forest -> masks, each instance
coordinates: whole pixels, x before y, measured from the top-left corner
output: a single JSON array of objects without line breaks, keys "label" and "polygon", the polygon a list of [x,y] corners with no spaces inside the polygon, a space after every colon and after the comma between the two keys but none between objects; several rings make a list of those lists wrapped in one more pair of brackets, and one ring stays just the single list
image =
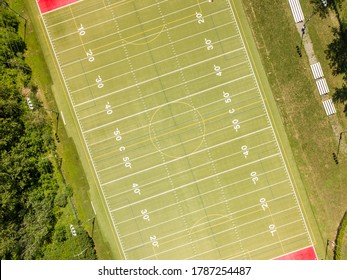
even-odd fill
[{"label": "forest", "polygon": [[[26,44],[19,31],[21,22],[14,10],[9,7],[7,3],[2,1],[0,7],[0,243],[0,259],[96,259],[93,241],[75,219],[75,228],[73,234],[69,223],[63,221],[65,208],[69,207],[69,194],[61,178],[62,174],[59,170],[59,157],[56,152],[56,143],[52,121],[37,95],[38,87],[31,81],[32,71],[25,60]],[[79,254],[80,249],[86,248]]]}]

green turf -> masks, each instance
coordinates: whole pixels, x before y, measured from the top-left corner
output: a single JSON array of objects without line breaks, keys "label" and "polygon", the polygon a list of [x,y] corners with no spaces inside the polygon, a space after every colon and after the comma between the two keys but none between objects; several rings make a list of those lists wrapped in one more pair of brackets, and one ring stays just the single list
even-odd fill
[{"label": "green turf", "polygon": [[240,30],[229,1],[208,2],[186,1],[180,3],[167,1],[118,2],[105,0],[103,5],[99,1],[87,0],[43,15],[46,29],[50,37],[79,127],[122,249],[124,259],[270,259],[309,246],[311,242],[294,190],[294,185],[276,136],[281,130],[274,129],[264,98],[266,88],[258,79],[263,79],[251,68],[254,58],[249,56],[249,48],[244,45],[244,31]]}]

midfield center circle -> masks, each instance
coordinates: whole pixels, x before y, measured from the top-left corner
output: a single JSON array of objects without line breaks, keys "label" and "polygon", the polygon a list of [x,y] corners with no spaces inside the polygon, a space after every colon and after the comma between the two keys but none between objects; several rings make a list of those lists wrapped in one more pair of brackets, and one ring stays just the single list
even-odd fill
[{"label": "midfield center circle", "polygon": [[183,102],[175,102],[163,106],[156,110],[151,119],[149,127],[149,134],[151,141],[156,149],[163,154],[169,157],[176,158],[182,157],[193,153],[199,149],[203,143],[205,132],[205,126],[204,121],[200,113],[192,106]]}]

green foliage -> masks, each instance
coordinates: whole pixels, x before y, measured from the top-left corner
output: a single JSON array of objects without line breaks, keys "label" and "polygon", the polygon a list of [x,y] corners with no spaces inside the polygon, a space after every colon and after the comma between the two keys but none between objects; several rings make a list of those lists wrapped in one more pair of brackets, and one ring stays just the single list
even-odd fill
[{"label": "green foliage", "polygon": [[344,83],[341,88],[339,88],[335,89],[335,92],[333,97],[334,101],[337,101],[342,103],[346,103],[344,110],[344,113],[347,115],[347,83]]},{"label": "green foliage", "polygon": [[343,22],[343,25],[339,28],[332,28],[332,32],[334,36],[333,40],[328,46],[326,53],[327,58],[330,60],[330,65],[333,71],[333,74],[336,75],[343,74],[347,80],[347,23]]},{"label": "green foliage", "polygon": [[[324,18],[328,16],[329,10],[334,10],[342,5],[342,3],[346,0],[310,0],[310,2],[313,6],[314,7],[314,11],[318,12],[321,17]],[[322,3],[326,2],[326,6]]]},{"label": "green foliage", "polygon": [[67,205],[67,196],[65,194],[61,193],[60,193],[56,195],[55,200],[54,202],[56,206],[63,208]]},{"label": "green foliage", "polygon": [[347,211],[346,211],[342,219],[337,232],[337,236],[335,241],[334,254],[334,258],[335,260],[339,260],[342,259],[342,254],[343,242],[344,238],[347,234]]},{"label": "green foliage", "polygon": [[5,27],[9,29],[9,30],[13,30],[13,32],[18,32],[19,22],[19,21],[16,16],[7,9],[6,6],[1,9],[0,18],[0,27]]},{"label": "green foliage", "polygon": [[76,259],[86,259],[91,260],[96,259],[96,253],[94,247],[94,243],[92,239],[83,228],[77,226],[76,229],[77,235],[73,236],[70,231],[69,225],[57,225],[53,235],[52,243],[47,246],[43,259],[53,260],[58,259],[63,259],[67,260]]},{"label": "green foliage", "polygon": [[[58,191],[57,171],[52,159],[50,159],[55,152],[55,146],[51,124],[44,109],[35,95],[38,87],[31,82],[31,69],[24,60],[26,48],[26,44],[18,34],[19,23],[15,14],[10,12],[8,6],[0,6],[0,226],[0,259],[36,259],[49,258],[60,259],[65,258],[70,259],[74,258],[74,253],[79,251],[80,247],[73,251],[68,247],[77,240],[72,238],[67,224],[57,226],[57,221],[61,214],[63,208],[67,206],[67,194]],[[78,258],[86,258],[95,259],[94,244],[86,232],[80,227],[78,245],[88,249]],[[33,90],[30,95],[36,110],[29,110],[26,99],[29,91]],[[63,254],[65,249],[70,254]],[[72,196],[72,191],[68,194]]]},{"label": "green foliage", "polygon": [[347,98],[347,24],[346,19],[341,18],[337,9],[336,8],[336,13],[339,20],[340,26],[337,28],[333,26],[332,31],[334,37],[333,41],[328,45],[326,51],[325,51],[327,59],[330,61],[330,66],[332,70],[333,75],[342,75],[344,82],[340,88],[336,88],[333,96],[334,100],[345,104],[345,108],[344,111],[347,116],[347,102],[346,104]]}]

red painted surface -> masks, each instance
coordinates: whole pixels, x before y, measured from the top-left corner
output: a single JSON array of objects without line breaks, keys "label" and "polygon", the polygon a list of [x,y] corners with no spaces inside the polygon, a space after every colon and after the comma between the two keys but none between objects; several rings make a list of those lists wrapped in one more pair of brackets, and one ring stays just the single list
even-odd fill
[{"label": "red painted surface", "polygon": [[312,246],[310,247],[296,251],[286,255],[277,258],[274,260],[317,260],[317,257],[314,249]]},{"label": "red painted surface", "polygon": [[65,6],[79,1],[81,0],[37,0],[41,13],[46,13]]}]

